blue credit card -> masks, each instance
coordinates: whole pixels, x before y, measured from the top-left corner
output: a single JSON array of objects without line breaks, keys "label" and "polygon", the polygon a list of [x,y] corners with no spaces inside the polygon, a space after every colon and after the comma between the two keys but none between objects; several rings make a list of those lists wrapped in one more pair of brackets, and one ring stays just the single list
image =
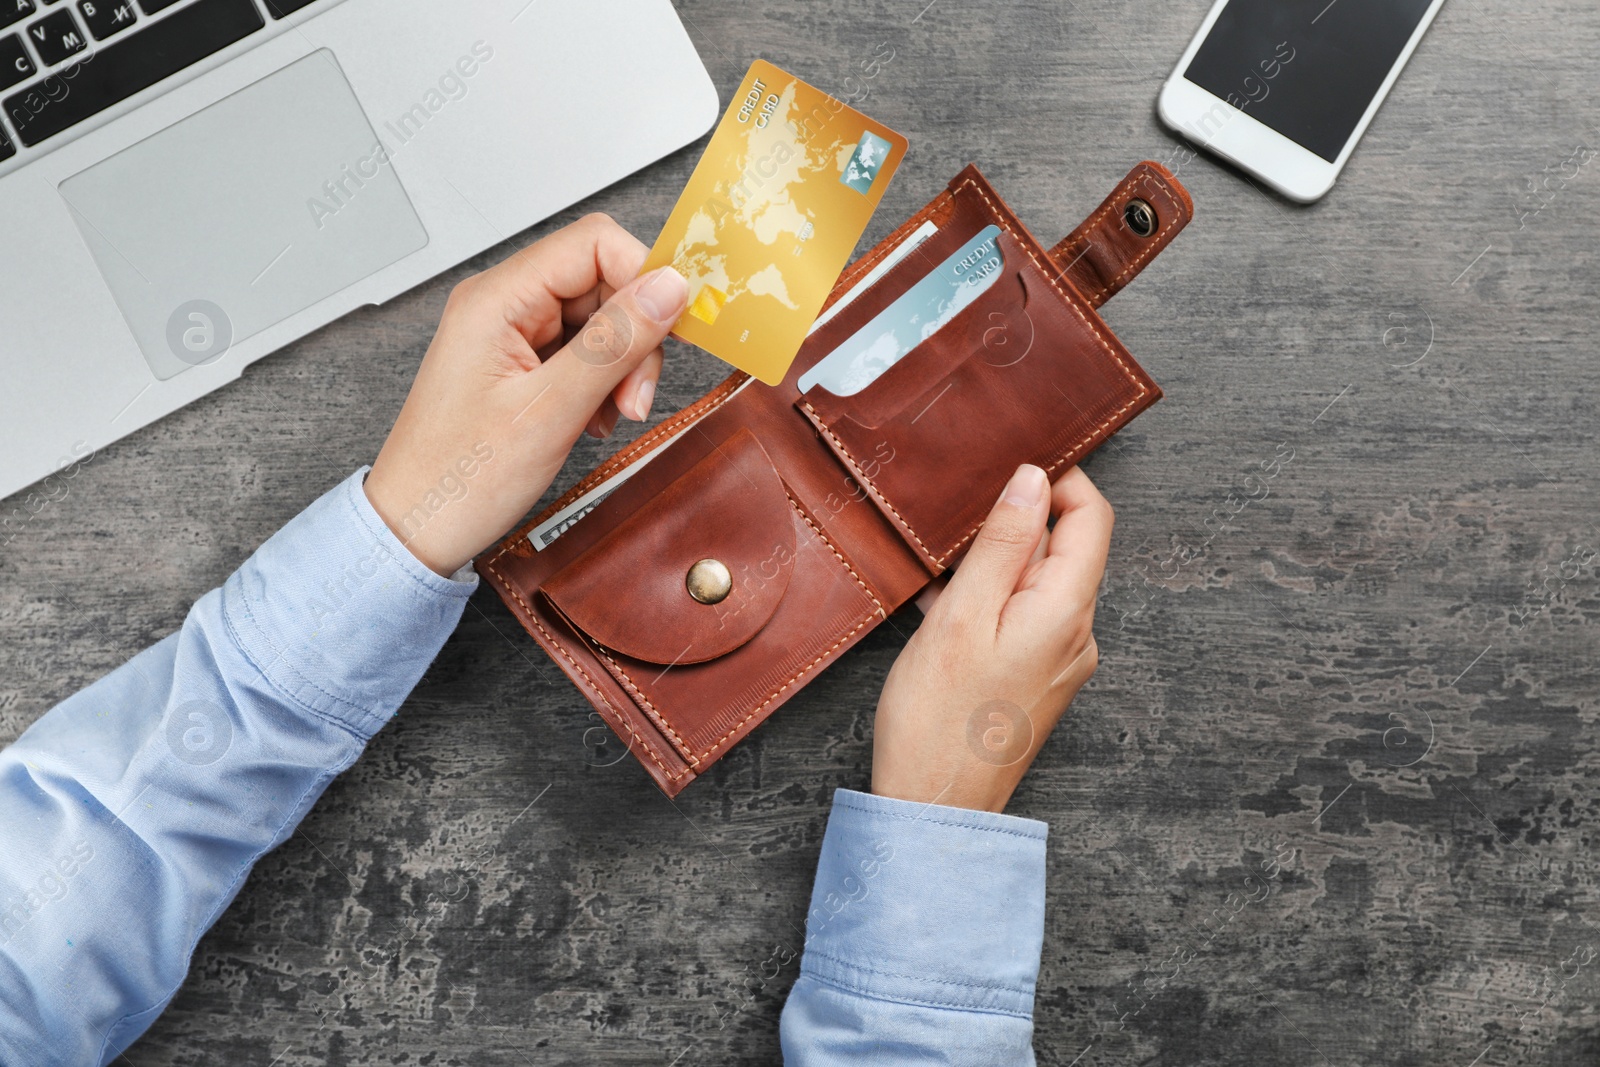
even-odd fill
[{"label": "blue credit card", "polygon": [[981,295],[1000,277],[1004,263],[998,243],[1000,228],[991,224],[800,377],[797,385],[802,394],[817,384],[838,397],[857,394],[946,324]]}]

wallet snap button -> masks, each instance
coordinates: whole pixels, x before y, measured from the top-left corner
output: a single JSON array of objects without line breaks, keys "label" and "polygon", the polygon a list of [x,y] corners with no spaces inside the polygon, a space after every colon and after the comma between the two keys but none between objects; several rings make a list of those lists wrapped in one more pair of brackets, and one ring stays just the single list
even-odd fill
[{"label": "wallet snap button", "polygon": [[698,561],[690,567],[686,575],[685,584],[689,595],[700,603],[712,605],[719,603],[730,594],[732,586],[732,576],[727,566],[717,559],[707,558]]},{"label": "wallet snap button", "polygon": [[1124,212],[1124,217],[1130,229],[1139,237],[1146,238],[1152,235],[1157,229],[1158,221],[1155,211],[1149,203],[1142,199],[1133,199],[1127,205]]}]

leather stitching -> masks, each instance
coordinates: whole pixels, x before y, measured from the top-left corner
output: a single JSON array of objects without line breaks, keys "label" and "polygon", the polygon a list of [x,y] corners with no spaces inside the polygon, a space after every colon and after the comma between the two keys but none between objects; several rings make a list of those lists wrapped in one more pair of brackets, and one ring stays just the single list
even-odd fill
[{"label": "leather stitching", "polygon": [[807,514],[786,486],[785,491],[790,502],[799,516],[819,539],[828,546],[838,560],[872,601],[880,617],[886,619],[887,615],[880,601],[849,562],[815,522]]},{"label": "leather stitching", "polygon": [[[1177,201],[1169,189],[1147,170],[1140,168],[1136,177],[1127,178],[1117,187],[1098,212],[1075,231],[1084,235],[1077,239],[1093,246],[1092,235],[1125,194],[1136,190],[1141,191],[1162,202],[1167,209],[1164,215],[1168,220],[1152,238],[1150,245],[1110,282],[1104,284],[1088,297],[1091,303],[1101,302],[1132,272],[1136,270],[1155,253],[1163,249],[1170,239],[1164,240],[1181,212]],[[1076,243],[1070,235],[1056,247],[1070,249]],[[1076,260],[1062,271],[1063,275],[1070,271]],[[1052,249],[1051,258],[1056,258]]]},{"label": "leather stitching", "polygon": [[[662,423],[586,476],[546,512],[553,513],[571,499],[576,499],[589,487],[630,463],[639,452],[658,439],[670,435],[678,426],[710,413],[727,401],[741,382],[738,375],[730,376],[713,392]],[[496,563],[526,536],[526,528],[505,539],[498,551],[485,562],[485,570],[508,592],[540,633],[583,677],[588,686],[669,779],[674,782],[690,773],[690,768],[672,775],[649,743],[615,707],[561,640],[544,627],[516,587],[497,570]],[[625,684],[644,704],[648,714],[678,745],[694,766],[700,760],[688,752],[689,747],[613,659],[600,652],[626,680]],[[885,616],[881,603],[827,537],[802,511],[801,518],[818,534],[872,600],[880,616]],[[729,736],[816,663],[812,662],[772,693],[759,707],[715,743],[702,757],[711,755]],[[886,245],[857,264],[851,276],[858,277],[890,252],[894,246]],[[906,224],[929,215],[952,196],[948,190]],[[828,656],[865,625],[865,619],[818,659]]]},{"label": "leather stitching", "polygon": [[[699,755],[692,754],[687,744],[666,722],[660,711],[639,689],[624,669],[597,644],[596,649],[625,681],[626,688],[642,701],[654,721],[670,735],[677,744],[680,752],[695,766],[707,759],[746,724],[758,715],[797,680],[836,652],[846,642],[863,628],[871,618],[870,614],[860,620],[857,625],[809,663],[795,671],[792,676],[773,690],[766,698]],[[831,551],[876,607],[874,614],[886,618],[882,604],[830,539],[807,515],[786,487],[785,492],[796,513]]]},{"label": "leather stitching", "polygon": [[639,688],[628,673],[609,653],[605,647],[596,643],[594,647],[598,655],[610,665],[621,679],[626,689],[633,694],[654,721],[671,739],[680,753],[693,765],[697,766],[699,762],[688,743],[672,729],[659,710]]},{"label": "leather stitching", "polygon": [[[1169,196],[1150,194],[1156,199],[1163,200],[1168,208],[1167,216],[1168,220],[1154,236],[1151,242],[1141,254],[1128,264],[1126,268],[1100,290],[1093,299],[1100,299],[1106,294],[1118,288],[1127,276],[1138,269],[1155,253],[1165,247],[1168,232],[1175,224],[1175,203]],[[1148,180],[1149,175],[1142,175],[1139,181],[1128,184],[1130,189]],[[1161,189],[1160,193],[1165,194],[1167,190]]]},{"label": "leather stitching", "polygon": [[735,381],[749,375],[732,375],[707,395],[666,420],[611,457],[599,467],[592,471],[535,518],[512,535],[504,539],[486,565],[490,566],[528,536],[528,531],[616,471],[631,464],[641,453],[688,422],[709,415],[727,400],[742,381]]},{"label": "leather stitching", "polygon": [[[636,732],[619,709],[615,708],[583,666],[571,653],[564,644],[545,628],[536,616],[530,616],[535,625],[548,641],[561,651],[562,656],[578,670],[591,690],[599,697],[606,707],[615,713],[618,720],[628,732],[631,737],[637,740],[661,770],[666,774],[667,768],[645,738]],[[670,775],[670,780],[675,780],[688,771],[684,771],[676,775]]]},{"label": "leather stitching", "polygon": [[[629,465],[636,456],[687,423],[707,415],[731,395],[736,378],[749,378],[748,374],[731,375],[709,394],[670,417],[608,459],[573,487],[573,499],[587,489],[603,480],[613,472]],[[558,500],[555,510],[564,505]]]},{"label": "leather stitching", "polygon": [[819,655],[810,663],[796,672],[789,680],[772,692],[766,700],[720,738],[702,754],[702,758],[708,757],[723,745],[728,739],[761,711],[799,678],[831,656],[846,642],[862,629],[873,618],[870,614],[860,620],[855,627],[841,637],[827,650]]},{"label": "leather stitching", "polygon": [[[1135,397],[1100,424],[1084,439],[1065,451],[1045,468],[1047,474],[1053,473],[1069,455],[1087,445],[1148,394],[1148,390],[1114,348],[1063,287],[1058,273],[1045,268],[1029,243],[1023,240],[984,188],[970,177],[948,195],[972,185],[988,207],[991,215],[1024,251],[1029,258],[1122,371],[1136,390]],[[801,402],[816,423],[839,448],[859,480],[893,515],[902,528],[913,538],[925,557],[941,569],[983,527],[981,521],[956,542],[946,553],[936,559],[921,538],[848,453],[838,438],[803,397]]]},{"label": "leather stitching", "polygon": [[511,594],[517,604],[550,645],[558,650],[564,658],[576,668],[589,688],[616,717],[618,721],[633,739],[637,741],[667,778],[674,782],[690,772],[687,768],[677,774],[671,774],[656,752],[645,738],[636,732],[625,716],[614,706],[578,660],[573,656],[564,643],[542,625],[536,615],[517,589],[495,569],[493,559],[486,566],[499,585]]},{"label": "leather stitching", "polygon": [[[527,535],[524,529],[503,542],[498,551],[484,563],[486,571],[505,589],[547,642],[578,671],[587,686],[671,783],[687,776],[700,761],[707,758],[798,679],[833,654],[865,626],[872,616],[865,618],[771,694],[698,757],[688,756],[692,766],[673,775],[654,748],[615,706],[564,643],[544,627],[518,589],[497,570],[495,563]],[[1128,377],[1138,391],[1136,398],[1117,410],[1091,434],[1045,469],[1052,474],[1073,451],[1089,442],[1148,393],[1145,387],[1062,288],[1059,275],[1046,270],[1031,247],[1021,239],[984,189],[971,177],[957,187],[945,191],[904,225],[906,232],[933,215],[961,189],[974,186],[998,222],[1009,232]],[[631,464],[639,454],[686,423],[709,414],[728,400],[739,383],[732,375],[715,391],[663,422],[590,473],[551,507],[550,514],[614,472]],[[809,402],[801,399],[801,403],[844,455],[856,475],[914,539],[927,558],[934,558],[924,542],[865,473]],[[881,603],[825,533],[804,512],[785,489],[796,512],[832,552],[874,604],[877,616],[886,617]],[[682,740],[615,661],[595,646],[626,680],[628,687],[643,701],[655,722],[682,745]],[[853,266],[847,277],[852,282],[866,273],[898,245],[888,242]],[[1118,276],[1113,285],[1162,247],[1162,237],[1174,223],[1170,218],[1149,249]],[[980,522],[935,563],[941,566],[981,529]],[[1096,227],[1114,205],[1115,197],[1087,228]],[[1106,286],[1091,299],[1096,299],[1112,286]]]},{"label": "leather stitching", "polygon": [[835,445],[852,470],[878,501],[891,512],[895,519],[913,539],[926,557],[933,560],[933,554],[920,537],[894,506],[877,488],[869,476],[867,476],[849,450],[808,401],[802,398],[801,404]]},{"label": "leather stitching", "polygon": [[[658,755],[643,736],[636,732],[619,709],[615,708],[583,666],[559,640],[539,622],[536,616],[530,616],[538,629],[562,654],[577,669],[591,689],[608,708],[612,710],[631,737],[638,741],[663,773],[667,773],[667,768]],[[687,768],[675,775],[668,775],[670,781],[675,781],[690,772]]]},{"label": "leather stitching", "polygon": [[[527,536],[528,530],[559,510],[616,471],[628,465],[648,446],[667,436],[685,423],[710,414],[730,397],[732,393],[749,375],[735,374],[726,379],[713,391],[666,420],[621,450],[583,478],[529,524],[504,540],[487,565],[492,564]],[[849,268],[835,288],[835,292],[847,291],[848,286],[888,255],[899,244],[886,239],[880,246]],[[948,188],[899,228],[908,233],[930,217],[954,196]]]},{"label": "leather stitching", "polygon": [[[1121,197],[1126,189],[1131,188],[1133,183],[1125,181],[1117,187],[1098,212],[1079,228],[1077,232],[1081,232],[1084,236],[1078,239],[1088,243],[1092,248],[1093,242],[1089,235],[1097,229]],[[1105,290],[1103,288],[1087,298],[1092,301],[1098,298]],[[1077,261],[1076,257],[1071,265],[1063,269],[1062,274],[1068,272]],[[1069,238],[1063,241],[1061,245],[1067,245],[1072,239],[1069,234]]]}]

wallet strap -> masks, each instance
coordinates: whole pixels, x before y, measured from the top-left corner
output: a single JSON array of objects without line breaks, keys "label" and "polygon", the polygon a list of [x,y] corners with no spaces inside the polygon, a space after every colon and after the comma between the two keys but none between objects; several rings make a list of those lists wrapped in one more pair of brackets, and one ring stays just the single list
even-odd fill
[{"label": "wallet strap", "polygon": [[[1090,305],[1097,308],[1126,286],[1154,256],[1167,246],[1194,216],[1191,197],[1162,164],[1147,160],[1135,166],[1104,201],[1081,225],[1048,252],[1051,258]],[[1153,212],[1153,220],[1138,207],[1139,200]],[[1142,234],[1136,231],[1135,224],[1154,226]]]}]

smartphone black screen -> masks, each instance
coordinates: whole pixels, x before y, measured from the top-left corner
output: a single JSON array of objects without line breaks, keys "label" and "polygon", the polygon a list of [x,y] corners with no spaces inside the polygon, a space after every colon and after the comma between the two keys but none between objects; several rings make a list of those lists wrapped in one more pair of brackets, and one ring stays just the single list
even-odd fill
[{"label": "smartphone black screen", "polygon": [[1229,0],[1186,70],[1184,77],[1326,160],[1334,162],[1430,6],[1430,0],[1250,0]]}]

